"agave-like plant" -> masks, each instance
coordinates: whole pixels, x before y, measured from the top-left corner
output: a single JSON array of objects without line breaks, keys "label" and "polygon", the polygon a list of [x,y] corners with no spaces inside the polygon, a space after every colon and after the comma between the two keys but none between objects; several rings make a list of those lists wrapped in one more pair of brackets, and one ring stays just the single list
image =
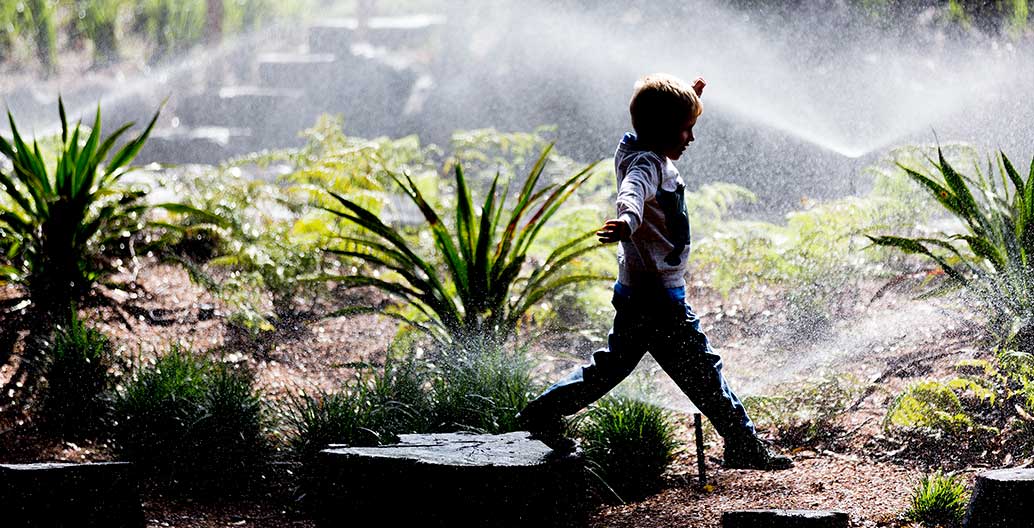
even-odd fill
[{"label": "agave-like plant", "polygon": [[537,187],[552,147],[546,147],[531,169],[513,206],[507,211],[506,203],[509,187],[500,195],[497,173],[479,211],[475,205],[461,166],[455,166],[456,199],[455,222],[451,230],[408,175],[389,174],[420,210],[430,229],[435,247],[443,262],[440,268],[431,258],[420,256],[399,230],[388,225],[375,214],[341,195],[330,192],[345,210],[327,208],[333,213],[361,227],[366,235],[340,237],[346,248],[328,248],[329,252],[345,257],[356,258],[394,273],[385,277],[359,275],[320,277],[333,280],[345,288],[372,286],[399,298],[420,313],[416,318],[371,307],[350,307],[335,313],[380,312],[404,320],[436,337],[440,343],[471,351],[501,344],[514,334],[522,318],[532,306],[564,286],[608,277],[567,272],[564,265],[601,246],[591,240],[593,232],[581,234],[554,249],[546,259],[529,270],[525,267],[530,246],[545,224],[572,193],[591,176],[595,164],[591,164],[564,181]]},{"label": "agave-like plant", "polygon": [[[63,102],[59,100],[61,126],[61,146],[55,163],[49,165],[37,141],[28,144],[21,136],[9,111],[12,140],[0,139],[0,284],[15,284],[25,291],[25,296],[0,301],[0,315],[5,317],[0,332],[4,345],[0,350],[0,364],[5,363],[13,352],[12,336],[27,323],[31,324],[31,346],[27,346],[17,371],[0,390],[5,393],[16,386],[29,391],[39,379],[38,355],[46,353],[45,338],[54,325],[68,326],[72,307],[84,299],[108,304],[111,300],[93,290],[95,284],[106,279],[116,271],[118,258],[131,258],[132,238],[149,224],[144,217],[150,208],[158,207],[172,212],[191,213],[214,222],[220,221],[215,216],[185,205],[176,203],[148,204],[145,190],[127,188],[119,182],[144,144],[158,118],[159,110],[140,134],[115,150],[115,143],[134,123],[126,123],[105,139],[101,140],[101,113],[98,107],[93,127],[88,134],[81,133],[81,123],[69,129]],[[9,169],[2,169],[3,158],[9,160]],[[28,307],[27,311],[15,310],[11,307]],[[177,227],[154,222],[154,226]]]},{"label": "agave-like plant", "polygon": [[936,172],[926,173],[898,164],[910,177],[928,191],[950,213],[963,222],[967,232],[938,238],[910,238],[894,236],[868,236],[875,244],[894,247],[909,253],[920,254],[930,258],[942,269],[947,279],[946,288],[966,287],[989,309],[991,333],[1004,342],[1010,342],[1024,349],[1034,346],[1034,159],[1026,178],[1022,177],[1006,155],[1000,151],[989,163],[987,175],[975,166],[976,176],[967,176],[959,172],[946,161],[942,149],[937,147],[938,160],[929,160]]},{"label": "agave-like plant", "polygon": [[10,282],[24,286],[36,312],[45,317],[58,317],[68,313],[69,306],[87,293],[98,279],[112,270],[102,257],[104,251],[143,227],[141,215],[149,206],[143,202],[144,191],[117,189],[116,183],[128,170],[127,166],[142,148],[158,117],[157,111],[141,135],[121,147],[108,162],[104,164],[117,139],[134,124],[128,122],[102,141],[100,108],[98,107],[94,125],[85,141],[81,141],[80,123],[70,133],[63,103],[59,101],[62,149],[53,170],[49,171],[37,140],[30,146],[20,135],[12,115],[8,112],[13,141],[0,138],[0,152],[11,161],[11,172],[0,172],[0,283]]}]

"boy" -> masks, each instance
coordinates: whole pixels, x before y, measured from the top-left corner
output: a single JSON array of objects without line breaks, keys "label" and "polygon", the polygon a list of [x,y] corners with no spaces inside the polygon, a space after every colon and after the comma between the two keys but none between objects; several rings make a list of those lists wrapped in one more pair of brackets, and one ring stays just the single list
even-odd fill
[{"label": "boy", "polygon": [[721,373],[722,359],[712,351],[695,315],[685,299],[685,271],[691,239],[684,197],[684,183],[673,163],[694,139],[693,128],[703,109],[699,99],[706,82],[698,77],[692,88],[673,76],[655,73],[638,80],[629,106],[634,133],[625,134],[616,151],[615,161],[618,189],[617,218],[607,220],[596,234],[602,243],[621,242],[618,251],[619,271],[613,298],[616,313],[607,346],[595,352],[590,361],[528,404],[518,417],[521,425],[557,452],[574,450],[574,442],[563,436],[563,416],[571,415],[600,398],[632,372],[646,351],[650,353],[721,434],[725,442],[724,464],[726,468],[774,470],[792,467],[790,458],[772,453],[757,437],[753,424]]}]

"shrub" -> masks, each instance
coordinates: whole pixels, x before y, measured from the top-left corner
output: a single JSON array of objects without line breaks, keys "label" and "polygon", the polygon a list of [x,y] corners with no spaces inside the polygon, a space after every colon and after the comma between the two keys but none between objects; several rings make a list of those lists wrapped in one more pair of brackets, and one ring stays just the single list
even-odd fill
[{"label": "shrub", "polygon": [[[259,153],[234,160],[219,168],[170,181],[192,206],[219,217],[218,225],[203,225],[206,219],[187,214],[171,220],[184,231],[162,241],[174,259],[187,262],[195,279],[217,294],[232,310],[231,322],[258,343],[269,340],[262,334],[317,317],[327,294],[326,282],[311,277],[340,272],[334,266],[347,269],[362,263],[354,259],[330,260],[323,253],[325,246],[343,250],[354,249],[354,245],[338,239],[359,236],[360,228],[321,208],[337,202],[323,190],[329,189],[352,200],[378,216],[393,214],[382,183],[375,176],[387,171],[413,171],[421,178],[434,174],[427,160],[434,150],[421,147],[416,137],[368,140],[344,135],[341,119],[323,115],[312,128],[305,131],[306,145],[298,149]],[[247,176],[247,171],[275,163],[291,165],[293,170],[271,182]]]},{"label": "shrub", "polygon": [[744,403],[758,428],[774,430],[776,441],[786,447],[811,447],[835,440],[844,429],[836,422],[858,394],[854,381],[845,377],[837,376],[799,382],[778,387],[775,396],[756,396],[744,398]]},{"label": "shrub", "polygon": [[64,437],[77,438],[95,434],[105,429],[110,419],[110,397],[108,393],[113,381],[111,371],[113,357],[112,346],[107,336],[97,330],[85,326],[73,311],[69,325],[56,328],[51,346],[46,356],[45,378],[46,382],[40,409],[40,413],[48,429]]},{"label": "shrub", "polygon": [[905,515],[908,520],[931,528],[942,527],[947,528],[960,526],[966,511],[968,500],[968,493],[960,478],[956,475],[944,475],[938,472],[923,477],[913,492],[909,508]]},{"label": "shrub", "polygon": [[[691,256],[693,263],[708,273],[709,283],[724,296],[739,290],[755,291],[774,286],[785,292],[787,325],[781,338],[797,344],[803,336],[820,336],[830,331],[836,317],[849,314],[861,296],[857,294],[862,279],[887,272],[882,265],[892,252],[862,251],[869,242],[861,235],[873,229],[890,225],[903,230],[914,224],[924,208],[901,187],[908,182],[903,174],[872,168],[876,174],[873,189],[864,196],[853,196],[809,205],[806,209],[787,213],[785,223],[780,224],[758,221],[734,220],[717,223],[723,209],[700,208],[704,218],[715,219],[705,223],[713,226],[707,236],[700,237]],[[745,198],[734,189],[718,188],[702,195],[716,195],[721,200],[703,200],[702,203],[730,204]]]},{"label": "shrub", "polygon": [[537,187],[549,154],[548,147],[542,153],[527,177],[509,213],[503,217],[509,191],[498,192],[499,176],[493,180],[482,207],[476,208],[461,167],[455,166],[456,199],[455,219],[452,231],[409,176],[389,174],[419,209],[428,224],[436,252],[445,266],[436,266],[433,260],[419,255],[399,231],[386,224],[370,211],[346,197],[330,192],[344,210],[327,208],[331,212],[361,227],[365,233],[357,237],[342,237],[357,249],[331,250],[339,255],[361,260],[390,272],[383,277],[354,275],[323,277],[345,288],[372,286],[400,299],[418,315],[412,317],[371,307],[352,307],[341,314],[368,311],[388,313],[426,331],[447,347],[476,350],[483,344],[501,344],[513,335],[521,319],[531,306],[565,286],[603,277],[565,273],[565,265],[600,246],[589,242],[593,231],[578,236],[557,247],[539,266],[529,272],[524,271],[528,250],[543,227],[572,193],[592,175],[593,164],[562,182]]},{"label": "shrub", "polygon": [[475,351],[460,350],[454,349],[437,360],[439,369],[433,381],[434,427],[439,430],[467,430],[493,434],[511,432],[519,429],[516,420],[517,413],[526,406],[532,396],[533,384],[531,373],[532,365],[525,348],[507,349],[501,345],[488,344]]},{"label": "shrub", "polygon": [[126,458],[173,480],[197,478],[200,484],[223,481],[248,472],[264,453],[266,416],[260,395],[254,388],[254,374],[249,369],[222,363],[197,355],[182,347],[176,346],[150,366],[140,368],[116,396],[115,411],[117,420],[116,437],[118,447]]},{"label": "shrub", "polygon": [[888,408],[883,424],[888,431],[904,436],[928,458],[959,459],[983,451],[1000,433],[1000,429],[984,423],[979,418],[979,409],[965,407],[961,394],[969,393],[974,398],[965,400],[988,406],[993,403],[993,392],[970,379],[956,378],[945,382],[937,381],[923,381],[913,384],[895,398]]},{"label": "shrub", "polygon": [[620,499],[638,499],[656,490],[667,466],[673,459],[679,447],[671,414],[660,407],[633,399],[622,397],[605,397],[575,419],[577,435],[582,438],[586,457],[599,475]]}]

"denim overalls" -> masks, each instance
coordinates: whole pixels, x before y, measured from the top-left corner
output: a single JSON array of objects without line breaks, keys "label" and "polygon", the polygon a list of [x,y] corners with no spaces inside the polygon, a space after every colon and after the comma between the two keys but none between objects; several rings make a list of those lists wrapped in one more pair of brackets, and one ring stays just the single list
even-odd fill
[{"label": "denim overalls", "polygon": [[[606,394],[631,373],[645,354],[649,353],[726,440],[754,437],[755,429],[741,402],[729,387],[722,374],[722,360],[711,348],[705,335],[700,331],[699,320],[685,300],[685,288],[641,287],[632,288],[616,282],[612,302],[616,312],[607,345],[594,353],[588,363],[553,385],[529,404],[521,414],[530,419],[534,417],[556,417],[574,414]],[[689,243],[689,229],[682,184],[674,192],[658,189],[657,200],[665,212],[666,226],[673,238]],[[675,249],[665,259],[675,259],[670,265],[678,265],[683,248],[676,244]]]}]

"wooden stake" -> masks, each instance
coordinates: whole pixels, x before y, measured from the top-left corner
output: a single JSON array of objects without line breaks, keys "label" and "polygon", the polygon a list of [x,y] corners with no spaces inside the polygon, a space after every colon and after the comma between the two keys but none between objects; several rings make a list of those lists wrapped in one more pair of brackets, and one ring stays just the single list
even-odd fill
[{"label": "wooden stake", "polygon": [[702,487],[707,485],[705,452],[703,437],[701,413],[694,413],[694,422],[697,451],[698,471],[698,475],[699,485]]}]

